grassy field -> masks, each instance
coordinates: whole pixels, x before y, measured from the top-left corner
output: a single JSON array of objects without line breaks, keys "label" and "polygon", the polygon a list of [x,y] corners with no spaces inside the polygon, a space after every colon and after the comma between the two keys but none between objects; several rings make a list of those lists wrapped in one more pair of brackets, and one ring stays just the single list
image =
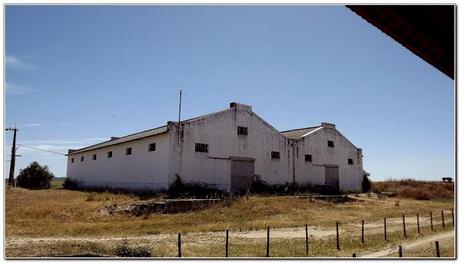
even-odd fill
[{"label": "grassy field", "polygon": [[[401,240],[400,218],[403,213],[408,217],[408,240],[418,239],[414,225],[414,215],[418,212],[423,219],[422,228],[424,234],[430,233],[427,221],[430,212],[433,212],[436,232],[452,229],[451,223],[446,223],[446,229],[440,228],[440,211],[445,210],[446,220],[450,220],[450,210],[454,206],[453,199],[421,200],[402,198],[381,198],[359,195],[363,202],[352,202],[337,204],[290,196],[280,196],[266,197],[252,196],[235,200],[229,205],[218,204],[204,210],[177,214],[155,214],[138,217],[123,215],[109,215],[102,213],[103,207],[114,203],[121,204],[135,201],[140,199],[133,195],[72,191],[61,189],[58,182],[54,182],[51,190],[34,191],[18,188],[7,188],[6,193],[6,240],[30,238],[44,239],[66,237],[99,239],[94,241],[88,240],[56,240],[51,247],[45,242],[24,242],[6,246],[7,256],[47,256],[80,253],[87,251],[113,255],[124,237],[158,236],[163,235],[161,239],[126,239],[126,247],[145,247],[155,256],[176,256],[176,233],[183,233],[184,256],[222,256],[223,231],[228,227],[232,233],[230,246],[231,256],[265,256],[265,238],[249,238],[232,234],[247,231],[263,230],[268,226],[273,229],[295,227],[301,227],[306,224],[334,233],[335,222],[340,221],[343,247],[340,251],[333,249],[335,246],[334,235],[321,238],[312,238],[311,256],[349,256],[353,253],[362,254],[366,251],[390,245]],[[271,256],[305,256],[304,238],[274,238],[271,247]],[[366,233],[367,245],[360,244],[359,236],[361,219],[370,225],[377,224],[379,228],[384,217],[395,218],[393,225],[389,225],[389,233],[390,241],[384,241],[380,228]],[[213,232],[218,233],[210,236],[193,236],[197,232]],[[115,242],[108,238],[120,238]]]}]

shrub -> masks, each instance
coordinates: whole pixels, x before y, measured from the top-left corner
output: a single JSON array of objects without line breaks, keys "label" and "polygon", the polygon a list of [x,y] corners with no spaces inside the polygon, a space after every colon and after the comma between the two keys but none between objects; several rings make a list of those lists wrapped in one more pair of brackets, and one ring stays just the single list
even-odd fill
[{"label": "shrub", "polygon": [[448,199],[452,199],[454,196],[454,188],[453,184],[448,184],[440,182],[424,181],[419,181],[412,179],[405,179],[399,180],[389,179],[382,182],[376,182],[372,184],[373,191],[378,192],[390,192],[395,194],[395,196],[402,198],[407,198],[419,200]]},{"label": "shrub", "polygon": [[367,193],[372,189],[372,183],[370,179],[369,178],[370,174],[366,172],[365,171],[363,175],[362,186],[362,192]]},{"label": "shrub", "polygon": [[78,182],[70,177],[66,177],[63,183],[63,188],[66,189],[70,190],[74,190],[78,189]]},{"label": "shrub", "polygon": [[51,181],[54,176],[49,170],[48,166],[41,166],[38,162],[34,162],[30,163],[29,166],[24,169],[21,169],[19,174],[17,178],[17,186],[33,190],[44,189],[49,189],[51,185]]},{"label": "shrub", "polygon": [[115,249],[115,254],[120,257],[151,257],[152,255],[149,248],[148,247],[140,246],[135,247],[129,246],[124,241],[122,244],[118,245]]},{"label": "shrub", "polygon": [[183,183],[183,182],[180,176],[176,174],[176,178],[174,182],[170,186],[166,193],[168,198],[191,198],[189,197],[197,198],[201,198],[218,197],[224,195],[223,191],[220,190],[205,184],[199,183],[200,182]]}]

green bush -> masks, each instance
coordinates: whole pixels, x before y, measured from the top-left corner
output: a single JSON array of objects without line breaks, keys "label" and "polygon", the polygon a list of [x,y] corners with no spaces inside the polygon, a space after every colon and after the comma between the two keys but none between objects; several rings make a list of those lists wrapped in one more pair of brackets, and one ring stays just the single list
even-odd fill
[{"label": "green bush", "polygon": [[203,198],[220,197],[224,195],[224,192],[220,190],[210,186],[196,182],[188,183],[183,183],[183,182],[180,176],[176,174],[176,178],[174,182],[170,186],[166,193],[168,198],[191,198],[189,197],[198,198]]},{"label": "green bush", "polygon": [[17,186],[33,190],[45,189],[49,189],[51,185],[51,181],[54,176],[49,170],[48,166],[41,166],[38,162],[34,162],[30,163],[29,166],[24,169],[21,169],[19,174],[17,178]]},{"label": "green bush", "polygon": [[65,189],[72,190],[76,190],[78,189],[78,185],[77,181],[69,177],[66,177],[63,183],[63,188]]},{"label": "green bush", "polygon": [[369,178],[370,174],[366,172],[365,171],[363,175],[362,186],[362,191],[365,193],[370,192],[370,191],[372,188],[372,183],[370,179]]}]

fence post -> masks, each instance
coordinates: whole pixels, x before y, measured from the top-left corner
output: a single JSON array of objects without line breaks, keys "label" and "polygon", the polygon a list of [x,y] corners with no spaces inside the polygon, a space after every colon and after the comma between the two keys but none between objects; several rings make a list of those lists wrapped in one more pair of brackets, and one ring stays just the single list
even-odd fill
[{"label": "fence post", "polygon": [[353,253],[352,256],[354,258],[356,258],[356,253]]},{"label": "fence post", "polygon": [[229,235],[229,231],[227,227],[226,231],[225,244],[225,257],[228,257],[228,243],[229,245],[228,241]]},{"label": "fence post", "polygon": [[270,250],[269,252],[270,244],[270,227],[267,227],[267,237],[266,252],[266,257],[269,257],[270,253],[269,254]]},{"label": "fence post", "polygon": [[440,254],[439,241],[435,241],[436,253],[436,257],[440,257]]},{"label": "fence post", "polygon": [[434,231],[433,222],[432,212],[430,212],[430,218],[431,230]]},{"label": "fence post", "polygon": [[407,237],[406,230],[405,217],[404,213],[402,217],[403,221],[403,231],[404,237]]},{"label": "fence post", "polygon": [[444,216],[443,210],[441,210],[441,214],[442,222],[443,229],[445,229],[445,225]]},{"label": "fence post", "polygon": [[337,249],[340,250],[339,237],[339,222],[336,222],[336,241]]},{"label": "fence post", "polygon": [[399,254],[399,257],[403,257],[403,255],[402,246],[400,245],[398,250]]},{"label": "fence post", "polygon": [[309,244],[308,229],[308,224],[305,225],[306,242],[305,240],[306,244],[306,253],[308,256],[309,252]]},{"label": "fence post", "polygon": [[386,218],[384,218],[384,240],[387,241],[387,230],[386,232],[387,228],[386,223]]},{"label": "fence post", "polygon": [[364,236],[364,220],[362,220],[361,235],[361,239],[363,245],[365,243]]},{"label": "fence post", "polygon": [[420,230],[419,219],[419,215],[417,212],[417,230],[418,234],[420,234]]},{"label": "fence post", "polygon": [[454,221],[454,213],[453,209],[451,209],[452,223],[453,228],[455,226]]},{"label": "fence post", "polygon": [[178,257],[181,257],[181,233],[178,233]]}]

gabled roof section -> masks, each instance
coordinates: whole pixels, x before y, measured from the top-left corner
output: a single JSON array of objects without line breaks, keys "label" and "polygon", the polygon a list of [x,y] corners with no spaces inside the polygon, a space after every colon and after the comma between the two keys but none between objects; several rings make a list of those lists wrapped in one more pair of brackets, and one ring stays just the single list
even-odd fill
[{"label": "gabled roof section", "polygon": [[282,135],[290,139],[294,139],[296,140],[301,138],[323,127],[321,126],[314,126],[312,127],[308,127],[290,130],[284,131],[281,132]]}]

